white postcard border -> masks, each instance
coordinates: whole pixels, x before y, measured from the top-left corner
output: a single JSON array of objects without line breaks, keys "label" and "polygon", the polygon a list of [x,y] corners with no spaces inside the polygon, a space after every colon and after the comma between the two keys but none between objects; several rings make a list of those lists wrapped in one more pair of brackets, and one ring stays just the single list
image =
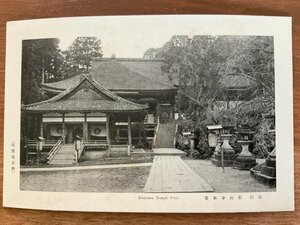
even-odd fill
[{"label": "white postcard border", "polygon": [[[290,17],[235,16],[197,15],[171,15],[157,16],[117,16],[61,18],[8,22],[7,27],[7,34],[5,90],[4,145],[4,171],[3,206],[8,207],[55,210],[86,211],[137,212],[243,212],[268,211],[289,211],[294,210],[294,164],[293,151],[294,147],[293,140],[293,106],[291,21]],[[20,133],[21,63],[22,40],[29,39],[58,37],[63,35],[74,34],[82,35],[82,27],[85,28],[84,36],[93,35],[96,26],[103,26],[108,23],[113,29],[118,29],[118,26],[128,26],[128,29],[138,29],[139,26],[152,24],[158,26],[157,30],[166,29],[172,26],[178,26],[178,30],[182,30],[179,25],[185,24],[191,31],[190,35],[196,34],[201,35],[251,35],[274,36],[275,62],[275,86],[277,170],[277,187],[276,192],[236,193],[186,193],[160,194],[138,193],[74,193],[19,191],[20,167],[19,163],[20,159],[19,147]],[[154,199],[144,199],[144,197],[154,197]],[[230,200],[229,196],[234,196],[234,200]],[[168,197],[166,199],[156,197]]]}]

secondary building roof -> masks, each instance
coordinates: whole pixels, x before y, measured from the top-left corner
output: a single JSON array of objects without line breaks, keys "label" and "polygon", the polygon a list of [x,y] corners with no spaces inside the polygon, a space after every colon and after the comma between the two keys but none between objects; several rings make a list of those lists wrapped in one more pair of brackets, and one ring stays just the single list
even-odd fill
[{"label": "secondary building roof", "polygon": [[[175,85],[177,81],[171,81],[162,71],[163,59],[126,58],[94,58],[92,64],[91,75],[93,79],[107,89],[114,92],[122,93],[122,91],[176,91]],[[220,76],[219,82],[221,86],[229,90],[241,90],[252,86],[256,83],[253,79],[239,74],[227,74]],[[44,90],[54,93],[59,93],[67,89],[80,81],[81,74],[67,79],[56,82],[42,84]]]},{"label": "secondary building roof", "polygon": [[80,80],[79,80],[69,88],[56,96],[48,100],[28,105],[22,107],[23,110],[29,112],[132,112],[143,111],[149,108],[145,105],[137,104],[120,97],[103,87],[93,79],[88,76],[82,76]]},{"label": "secondary building roof", "polygon": [[[171,82],[165,74],[163,74],[161,69],[162,63],[162,59],[150,59],[114,58],[95,58],[92,63],[91,75],[93,78],[95,80],[104,87],[112,91],[121,91],[130,90],[128,91],[141,90],[145,91],[154,90],[176,90],[173,83]],[[51,83],[47,83],[43,84],[44,89],[49,91],[58,92],[64,90],[78,82],[80,79],[80,75],[74,77],[60,81]]]}]

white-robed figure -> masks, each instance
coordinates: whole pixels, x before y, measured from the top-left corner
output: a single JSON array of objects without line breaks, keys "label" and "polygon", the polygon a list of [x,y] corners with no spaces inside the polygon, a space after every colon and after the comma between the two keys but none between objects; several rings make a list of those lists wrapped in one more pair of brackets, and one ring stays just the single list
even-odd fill
[{"label": "white-robed figure", "polygon": [[81,142],[82,138],[77,134],[74,139],[75,139],[74,144],[75,142],[76,157],[77,162],[78,160],[78,155],[81,148],[81,144],[83,144]]}]

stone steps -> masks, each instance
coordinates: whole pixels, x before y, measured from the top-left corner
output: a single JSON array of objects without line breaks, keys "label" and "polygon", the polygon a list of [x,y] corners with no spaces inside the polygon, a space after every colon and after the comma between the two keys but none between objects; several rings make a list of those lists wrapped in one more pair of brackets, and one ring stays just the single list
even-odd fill
[{"label": "stone steps", "polygon": [[75,163],[74,159],[53,159],[50,164],[51,165],[71,165]]},{"label": "stone steps", "polygon": [[156,135],[156,139],[154,145],[155,148],[173,148],[174,146],[174,139],[176,127],[176,125],[175,121],[172,121],[172,122],[164,124],[160,124]]},{"label": "stone steps", "polygon": [[61,147],[50,162],[49,164],[52,165],[70,165],[75,163],[75,148],[73,144],[68,144],[66,145],[62,145]]}]

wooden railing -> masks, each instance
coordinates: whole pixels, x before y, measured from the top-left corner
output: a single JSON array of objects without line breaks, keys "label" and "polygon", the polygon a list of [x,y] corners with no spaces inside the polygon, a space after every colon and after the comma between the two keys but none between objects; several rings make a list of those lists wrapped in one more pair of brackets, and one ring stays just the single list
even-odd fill
[{"label": "wooden railing", "polygon": [[[53,147],[57,142],[57,140],[45,140],[43,143],[43,147]],[[35,140],[28,140],[27,143],[27,147],[32,148],[37,148],[37,142],[39,141]]]},{"label": "wooden railing", "polygon": [[60,148],[62,144],[62,139],[63,138],[59,139],[49,152],[47,158],[47,163],[48,165],[53,158],[57,152]]},{"label": "wooden railing", "polygon": [[108,146],[108,144],[106,140],[87,140],[83,142],[84,146],[84,147],[91,148],[103,148]]}]

